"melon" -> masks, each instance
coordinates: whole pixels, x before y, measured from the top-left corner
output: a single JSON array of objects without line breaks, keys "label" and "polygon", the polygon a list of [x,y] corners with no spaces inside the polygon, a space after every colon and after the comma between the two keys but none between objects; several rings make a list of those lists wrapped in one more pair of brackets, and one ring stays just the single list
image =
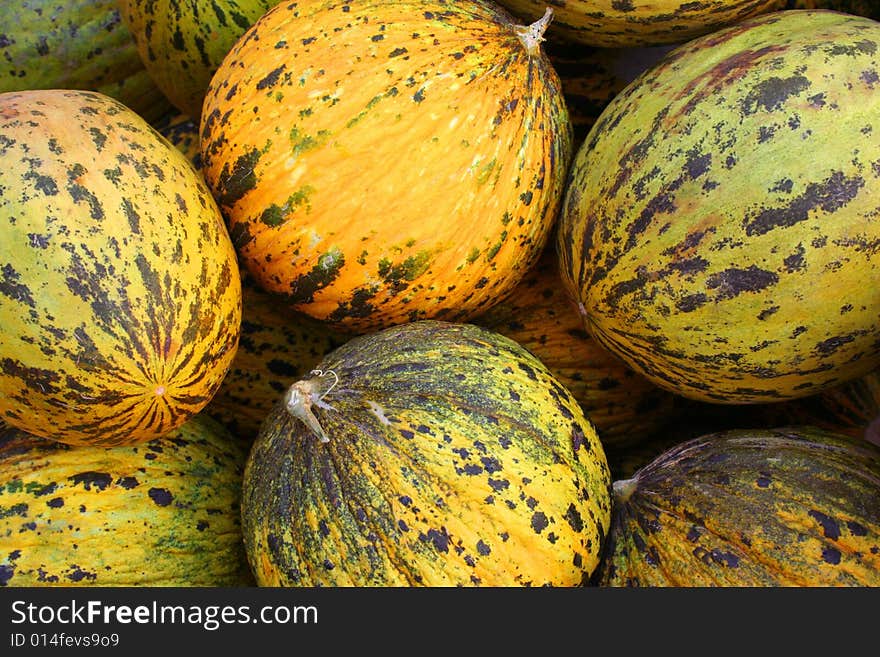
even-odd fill
[{"label": "melon", "polygon": [[198,119],[206,90],[212,76],[233,44],[260,16],[277,3],[277,0],[118,0],[118,9],[133,38],[140,61],[152,80],[179,112]]},{"label": "melon", "polygon": [[786,0],[703,0],[696,2],[689,0],[569,0],[547,3],[540,0],[498,0],[499,4],[525,20],[532,20],[542,14],[548,4],[554,7],[555,19],[548,36],[563,39],[574,44],[612,48],[648,47],[667,44],[677,44],[737,23],[746,19],[782,8]]},{"label": "melon", "polygon": [[134,38],[121,17],[116,0],[23,0],[0,3],[0,61],[4,62],[0,74],[0,92],[46,89],[75,89],[99,91],[118,100],[149,121],[155,120],[172,108],[170,102],[154,82],[141,61]]},{"label": "melon", "polygon": [[35,436],[7,426],[0,431],[0,586],[19,587],[68,586],[185,586],[220,587],[253,585],[242,542],[240,508],[242,474],[247,453],[220,424],[200,414],[163,437],[135,445],[114,447],[72,446]]},{"label": "melon", "polygon": [[733,430],[700,436],[672,446],[628,478],[614,481],[613,519],[601,565],[594,582],[601,586],[657,587],[758,586],[874,587],[880,585],[880,446],[817,428],[790,427],[760,430]]},{"label": "melon", "polygon": [[719,403],[760,403],[805,397],[862,376],[880,366],[880,215],[876,199],[880,193],[880,141],[870,137],[880,124],[880,23],[867,18],[822,10],[786,10],[745,21],[677,47],[618,94],[600,116],[574,159],[559,220],[557,245],[564,284],[578,304],[589,334],[656,384],[688,398]]},{"label": "melon", "polygon": [[282,3],[263,15],[237,42],[214,75],[201,114],[200,135],[204,176],[226,219],[243,267],[265,291],[286,295],[293,308],[349,333],[364,333],[415,320],[466,321],[507,294],[537,260],[554,225],[572,152],[572,130],[558,76],[540,46],[551,12],[531,25],[521,25],[493,2],[452,3],[436,1],[353,2]]},{"label": "melon", "polygon": [[575,399],[529,351],[501,334],[470,324],[423,320],[352,338],[322,359],[312,374],[292,384],[268,415],[253,446],[244,473],[242,511],[245,548],[259,586],[574,586],[586,584],[597,566],[608,523],[610,476],[601,441]]},{"label": "melon", "polygon": [[198,122],[189,115],[172,109],[151,123],[157,131],[186,156],[198,171],[201,167],[201,153],[199,139]]},{"label": "melon", "polygon": [[0,249],[0,419],[24,432],[72,444],[112,446],[156,438],[184,423],[203,408],[219,388],[237,348],[241,319],[241,282],[235,251],[216,202],[189,160],[130,108],[99,92],[76,90],[34,90],[0,94],[0,222],[4,231]]}]

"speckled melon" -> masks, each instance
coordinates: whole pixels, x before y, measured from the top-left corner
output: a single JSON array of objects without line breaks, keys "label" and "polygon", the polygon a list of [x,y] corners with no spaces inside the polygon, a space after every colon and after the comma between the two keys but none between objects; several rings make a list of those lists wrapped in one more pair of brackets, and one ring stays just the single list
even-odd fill
[{"label": "speckled melon", "polygon": [[695,438],[668,449],[629,479],[615,481],[612,524],[595,582],[602,586],[880,586],[880,448],[868,442],[810,427],[722,432]]},{"label": "speckled melon", "polygon": [[278,2],[274,0],[118,0],[119,10],[134,39],[141,62],[157,86],[180,112],[198,119],[205,93],[212,76],[233,44],[259,17]]},{"label": "speckled melon", "polygon": [[242,326],[238,350],[219,389],[205,408],[205,412],[224,424],[235,435],[249,444],[256,438],[261,423],[293,382],[302,377],[306,377],[328,352],[344,343],[348,337],[305,315],[286,309],[276,296],[263,291],[246,278],[243,283]]},{"label": "speckled melon", "polygon": [[419,319],[466,320],[492,305],[513,287],[537,259],[556,218],[572,148],[571,126],[558,77],[540,47],[545,21],[523,27],[492,2],[447,3],[436,0],[377,2],[358,0],[343,3],[317,2],[278,5],[259,19],[230,52],[212,80],[200,121],[203,173],[226,218],[243,265],[263,289],[288,296],[296,309],[348,332],[364,332]]},{"label": "speckled melon", "polygon": [[476,325],[424,320],[354,338],[327,355],[317,368],[324,374],[295,382],[265,420],[245,468],[242,504],[244,542],[257,584],[275,586],[572,586],[584,584],[597,566],[609,516],[609,473],[600,441],[574,398],[533,355],[512,340]]},{"label": "speckled melon", "polygon": [[29,433],[73,444],[114,445],[155,438],[176,427],[201,410],[217,390],[236,351],[240,331],[241,287],[236,255],[215,201],[190,162],[133,111],[101,93],[75,90],[38,90],[0,94],[0,218],[4,238],[0,243],[0,419]]},{"label": "speckled melon", "polygon": [[559,222],[557,245],[566,289],[579,301],[587,330],[610,350],[659,385],[690,398],[722,403],[770,402],[807,396],[866,374],[880,365],[880,212],[880,141],[871,137],[880,127],[880,22],[830,11],[787,10],[752,19],[676,48],[622,91],[606,108],[575,157]]},{"label": "speckled melon", "polygon": [[639,442],[671,420],[677,412],[676,397],[634,371],[589,336],[584,330],[576,306],[564,291],[558,271],[558,259],[554,248],[547,248],[538,263],[506,299],[472,321],[474,323],[509,337],[531,351],[574,396],[596,429],[604,447],[618,447]]},{"label": "speckled melon", "polygon": [[521,18],[531,20],[541,15],[548,4],[554,7],[555,17],[547,37],[564,39],[574,43],[605,47],[636,47],[680,43],[755,16],[782,8],[786,0],[703,0],[696,2],[689,0],[568,0],[548,3],[541,0],[498,0],[499,4]]},{"label": "speckled melon", "polygon": [[61,88],[98,91],[117,99],[149,121],[155,120],[171,108],[170,102],[155,84],[141,61],[134,38],[122,20],[115,0],[20,0],[0,3],[0,92]]},{"label": "speckled melon", "polygon": [[156,130],[187,157],[198,171],[201,167],[201,155],[198,126],[198,121],[186,114],[172,110],[151,123]]},{"label": "speckled melon", "polygon": [[108,448],[66,445],[7,427],[0,429],[0,586],[18,587],[61,586],[241,586],[253,584],[242,542],[240,519],[241,482],[246,453],[217,422],[198,415],[165,436],[137,445]]}]

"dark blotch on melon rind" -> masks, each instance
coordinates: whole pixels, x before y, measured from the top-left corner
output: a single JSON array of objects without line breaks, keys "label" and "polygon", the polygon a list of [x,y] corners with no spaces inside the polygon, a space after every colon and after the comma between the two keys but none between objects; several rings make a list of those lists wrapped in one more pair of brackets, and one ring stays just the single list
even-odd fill
[{"label": "dark blotch on melon rind", "polygon": [[331,284],[339,275],[345,265],[345,258],[341,251],[335,250],[319,256],[318,261],[308,273],[300,276],[292,282],[289,295],[293,303],[309,303],[313,301],[315,293]]},{"label": "dark blotch on melon rind", "polygon": [[230,170],[227,164],[223,169],[218,177],[216,197],[219,204],[225,208],[230,208],[248,192],[256,187],[257,180],[254,171],[257,163],[262,155],[259,149],[255,148],[238,158]]},{"label": "dark blotch on melon rind", "polygon": [[866,182],[860,177],[847,178],[840,172],[836,172],[820,183],[810,183],[802,195],[794,199],[786,206],[763,209],[745,225],[745,231],[747,236],[762,235],[776,228],[783,228],[807,220],[811,211],[817,208],[829,213],[837,211],[855,198]]}]

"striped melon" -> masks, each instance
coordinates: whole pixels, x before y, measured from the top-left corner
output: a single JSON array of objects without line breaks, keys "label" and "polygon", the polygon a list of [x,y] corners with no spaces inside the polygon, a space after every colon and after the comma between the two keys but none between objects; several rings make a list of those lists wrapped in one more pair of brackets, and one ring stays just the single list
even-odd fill
[{"label": "striped melon", "polygon": [[615,481],[612,523],[595,583],[604,586],[880,586],[880,446],[816,428],[796,427],[759,430],[729,431],[693,438],[668,449],[627,479]]},{"label": "striped melon", "polygon": [[493,304],[513,288],[539,256],[556,218],[572,148],[571,126],[558,78],[540,46],[545,19],[524,27],[490,1],[452,3],[435,0],[376,2],[357,0],[343,3],[317,2],[278,5],[260,18],[232,49],[212,80],[200,120],[203,173],[227,220],[243,265],[263,289],[288,296],[295,309],[349,332],[364,332],[418,319],[466,320]]},{"label": "striped melon", "polygon": [[29,433],[69,443],[110,446],[155,438],[178,426],[203,408],[217,390],[236,351],[240,328],[241,298],[240,274],[233,246],[213,197],[188,159],[131,110],[101,93],[75,90],[37,90],[0,94],[0,219],[4,234],[0,246],[0,419]]},{"label": "striped melon", "polygon": [[152,79],[178,111],[198,119],[205,93],[212,76],[233,44],[260,16],[277,3],[277,0],[118,0],[119,10],[133,37],[140,60]]},{"label": "striped melon", "polygon": [[171,104],[154,82],[141,61],[133,35],[122,20],[116,0],[21,0],[0,3],[0,92],[46,89],[71,89],[94,90],[117,99],[149,121],[155,120],[171,108]]},{"label": "striped melon", "polygon": [[243,548],[240,519],[241,480],[247,452],[218,423],[199,415],[162,437],[138,445],[113,447],[71,446],[56,441],[38,438],[12,427],[0,430],[0,586],[241,586],[253,584]]},{"label": "striped melon", "polygon": [[585,584],[597,565],[608,522],[610,478],[601,442],[573,397],[532,354],[506,337],[475,325],[423,320],[354,338],[327,355],[317,367],[320,373],[294,383],[265,420],[246,464],[242,502],[244,542],[257,584],[273,586],[571,586]]},{"label": "striped melon", "polygon": [[659,385],[693,399],[724,403],[768,402],[807,396],[866,374],[880,365],[880,215],[876,199],[880,193],[880,140],[870,137],[880,126],[880,22],[831,11],[788,10],[765,15],[681,45],[634,81],[608,105],[576,155],[560,217],[557,243],[565,285],[580,305],[587,329],[604,346]]}]

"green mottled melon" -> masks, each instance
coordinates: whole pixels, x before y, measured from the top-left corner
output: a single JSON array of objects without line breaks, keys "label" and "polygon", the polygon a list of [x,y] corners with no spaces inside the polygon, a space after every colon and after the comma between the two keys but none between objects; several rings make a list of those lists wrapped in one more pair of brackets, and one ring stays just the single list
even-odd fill
[{"label": "green mottled melon", "polygon": [[733,430],[694,438],[671,447],[627,479],[614,481],[612,524],[595,582],[602,586],[880,586],[880,446],[816,428],[798,427],[760,430]]},{"label": "green mottled melon", "polygon": [[873,136],[880,127],[880,22],[831,11],[787,10],[752,19],[676,48],[616,96],[593,127],[573,162],[558,228],[558,246],[564,284],[580,305],[588,332],[611,351],[659,385],[690,398],[721,403],[755,403],[804,397],[866,374],[880,365],[880,211],[880,141]]},{"label": "green mottled melon", "polygon": [[677,415],[676,397],[633,370],[590,337],[584,330],[576,306],[566,294],[559,275],[557,254],[552,245],[508,297],[483,314],[474,319],[473,323],[505,335],[531,351],[574,396],[595,428],[606,450],[640,442],[649,434],[660,429]]},{"label": "green mottled melon", "polygon": [[204,416],[197,416],[165,436],[138,445],[107,448],[69,445],[36,437],[11,427],[0,430],[0,586],[240,586],[253,584],[243,547],[240,520],[241,480],[247,452],[220,425]]},{"label": "green mottled melon", "polygon": [[213,197],[188,159],[129,108],[102,93],[76,90],[35,90],[0,94],[0,217],[4,237],[0,243],[0,419],[23,431],[68,443],[109,446],[157,438],[199,412],[217,391],[236,351],[240,330],[241,298],[240,273],[232,243]]},{"label": "green mottled melon", "polygon": [[242,34],[265,12],[276,4],[278,0],[117,0],[124,22],[133,34],[140,60],[157,86],[179,111],[199,120],[204,96],[211,78],[229,50]]},{"label": "green mottled melon", "polygon": [[224,424],[234,434],[250,444],[256,437],[261,423],[293,382],[300,378],[306,377],[328,352],[344,343],[349,338],[320,322],[300,313],[287,309],[283,301],[276,296],[263,291],[246,277],[243,281],[242,324],[238,350],[220,387],[206,407],[205,412]]},{"label": "green mottled melon", "polygon": [[757,15],[782,8],[786,0],[633,0],[567,0],[560,2],[547,2],[540,0],[498,0],[499,4],[524,20],[533,20],[544,12],[546,6],[552,6],[555,13],[554,21],[548,32],[548,38],[565,40],[573,43],[612,48],[626,48],[681,43]]},{"label": "green mottled melon", "polygon": [[274,586],[571,586],[585,584],[596,566],[608,524],[610,478],[601,442],[574,398],[530,352],[506,337],[474,325],[424,320],[353,338],[326,356],[316,368],[323,373],[294,383],[264,421],[245,468],[242,504],[244,543],[258,584]]},{"label": "green mottled melon", "polygon": [[116,0],[20,0],[0,3],[0,92],[63,88],[99,91],[120,101],[149,121],[155,120],[171,108],[169,101],[155,84],[141,61],[133,35],[122,20]]}]

